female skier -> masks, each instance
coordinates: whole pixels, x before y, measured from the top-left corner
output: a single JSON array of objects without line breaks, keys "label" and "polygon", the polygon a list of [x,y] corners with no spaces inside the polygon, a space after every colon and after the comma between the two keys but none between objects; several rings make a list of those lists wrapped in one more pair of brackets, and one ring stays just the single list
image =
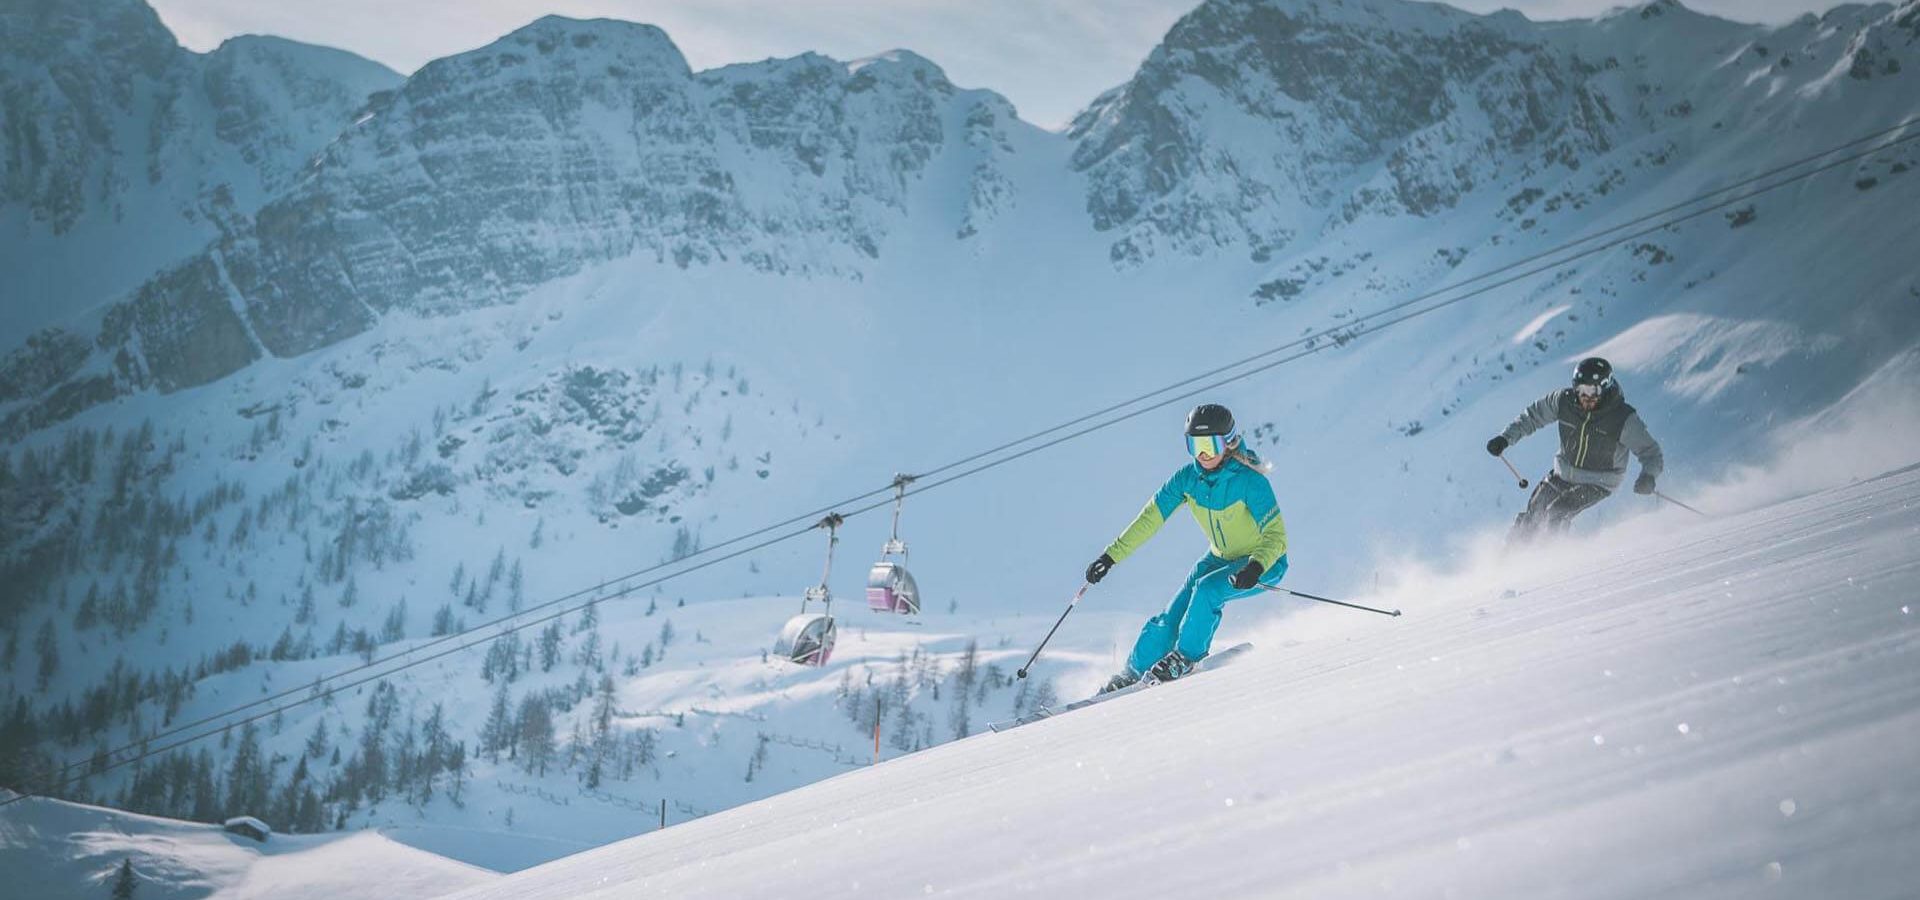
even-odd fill
[{"label": "female skier", "polygon": [[1130,685],[1145,675],[1151,682],[1179,678],[1207,655],[1226,602],[1254,595],[1261,585],[1276,585],[1287,569],[1285,527],[1263,462],[1242,443],[1229,410],[1215,403],[1193,408],[1186,420],[1186,442],[1194,461],[1174,472],[1132,523],[1085,571],[1086,582],[1098,583],[1112,567],[1144,544],[1179,507],[1186,504],[1209,538],[1209,552],[1200,559],[1164,612],[1146,621],[1123,670],[1102,687],[1102,693]]}]

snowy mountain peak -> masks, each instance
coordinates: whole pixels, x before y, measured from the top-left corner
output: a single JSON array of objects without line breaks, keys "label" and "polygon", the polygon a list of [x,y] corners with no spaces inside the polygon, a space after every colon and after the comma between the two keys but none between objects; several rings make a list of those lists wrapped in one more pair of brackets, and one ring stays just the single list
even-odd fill
[{"label": "snowy mountain peak", "polygon": [[1424,31],[1445,30],[1462,22],[1486,18],[1442,3],[1422,0],[1206,0],[1175,25],[1175,30],[1204,22],[1289,22],[1297,26],[1386,28]]},{"label": "snowy mountain peak", "polygon": [[[363,332],[388,311],[445,314],[509,302],[540,284],[600,263],[638,255],[681,267],[738,261],[763,272],[810,272],[858,279],[922,197],[959,240],[978,233],[1010,200],[996,159],[1010,152],[1011,105],[990,92],[958,92],[936,64],[901,50],[849,64],[811,54],[694,74],[664,31],[644,24],[547,16],[476,50],[434,61],[371,101],[335,104],[359,114],[334,140],[308,135],[323,150],[291,188],[263,206],[234,209],[211,248],[149,280],[105,317],[95,372],[110,370],[119,390],[188,388],[227,375],[265,356],[295,356]],[[221,81],[237,94],[271,68],[259,59],[271,44],[235,41],[218,50],[215,68],[239,74]],[[44,371],[39,355],[15,369]],[[234,115],[234,133],[259,116]],[[953,185],[922,192],[926,177]],[[950,148],[950,164],[928,174]],[[68,346],[51,334],[39,346]],[[111,394],[86,391],[93,403]]]},{"label": "snowy mountain peak", "polygon": [[943,69],[925,57],[909,50],[895,49],[886,52],[846,63],[848,73],[867,71],[871,75],[887,77],[907,77],[924,86],[940,90],[952,89]]},{"label": "snowy mountain peak", "polygon": [[511,48],[529,48],[541,56],[598,55],[611,56],[629,64],[651,61],[659,72],[685,75],[690,71],[683,54],[663,30],[652,25],[608,18],[576,19],[558,15],[547,15],[509,34],[493,44],[473,53],[483,53]]},{"label": "snowy mountain peak", "polygon": [[1098,229],[1117,232],[1111,255],[1121,264],[1139,263],[1167,249],[1198,256],[1230,244],[1246,244],[1253,259],[1264,259],[1318,222],[1318,212],[1340,199],[1332,191],[1364,165],[1377,164],[1398,142],[1444,118],[1455,107],[1457,92],[1489,71],[1541,53],[1541,38],[1511,19],[1488,19],[1435,4],[1381,0],[1347,3],[1312,0],[1209,0],[1177,23],[1128,84],[1076,119],[1074,165],[1089,174],[1088,208]]},{"label": "snowy mountain peak", "polygon": [[0,265],[13,289],[0,298],[0,332],[17,335],[108,302],[160,269],[190,255],[289,184],[311,156],[344,128],[369,93],[399,83],[398,74],[353,54],[274,38],[237,38],[204,55],[182,49],[149,6],[134,0],[0,4],[0,79],[7,91],[0,157],[10,161],[0,182]]},{"label": "snowy mountain peak", "polygon": [[[1481,185],[1515,183],[1550,170],[1573,174],[1598,157],[1640,140],[1669,143],[1635,165],[1664,164],[1711,98],[1739,96],[1747,106],[1791,107],[1818,92],[1899,73],[1914,15],[1883,6],[1831,12],[1822,27],[1746,25],[1699,13],[1671,0],[1654,0],[1589,20],[1533,22],[1514,14],[1478,16],[1436,4],[1387,0],[1209,0],[1178,21],[1128,83],[1098,99],[1073,122],[1074,166],[1087,174],[1087,207],[1096,228],[1112,234],[1111,257],[1120,265],[1138,265],[1162,255],[1205,256],[1229,247],[1256,265],[1275,258],[1301,237],[1341,231],[1359,221],[1409,214],[1431,217]],[[1836,69],[1828,40],[1837,34],[1846,58]]]},{"label": "snowy mountain peak", "polygon": [[180,49],[176,40],[145,0],[99,0],[95,2],[74,3],[61,0],[25,0],[0,6],[0,57],[24,56],[37,59],[55,59],[75,53],[97,54],[101,60],[139,60],[150,72],[165,64],[168,51]]},{"label": "snowy mountain peak", "polygon": [[1600,22],[1618,18],[1630,18],[1645,21],[1655,21],[1671,16],[1677,17],[1716,18],[1701,14],[1684,5],[1680,0],[1647,0],[1645,2],[1614,7],[1595,18]]}]

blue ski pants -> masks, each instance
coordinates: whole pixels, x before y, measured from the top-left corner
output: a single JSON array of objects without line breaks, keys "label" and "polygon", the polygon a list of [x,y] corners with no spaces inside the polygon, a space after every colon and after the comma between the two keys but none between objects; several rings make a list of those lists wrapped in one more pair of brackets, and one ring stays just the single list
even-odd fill
[{"label": "blue ski pants", "polygon": [[[1142,673],[1176,647],[1190,660],[1196,661],[1207,655],[1227,602],[1259,594],[1260,588],[1236,589],[1230,583],[1231,576],[1245,566],[1249,558],[1224,559],[1210,553],[1200,559],[1164,612],[1149,619],[1142,629],[1127,663],[1135,673]],[[1260,584],[1276,585],[1288,569],[1288,558],[1283,554],[1261,577]]]}]

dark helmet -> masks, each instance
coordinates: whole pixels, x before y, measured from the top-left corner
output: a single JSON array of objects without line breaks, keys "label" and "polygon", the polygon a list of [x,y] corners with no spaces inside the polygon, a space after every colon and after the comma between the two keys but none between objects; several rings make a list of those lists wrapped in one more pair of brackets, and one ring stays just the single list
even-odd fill
[{"label": "dark helmet", "polygon": [[1216,404],[1203,404],[1194,408],[1187,416],[1185,433],[1189,436],[1216,436],[1227,437],[1235,434],[1235,423],[1232,414],[1226,407]]},{"label": "dark helmet", "polygon": [[1611,392],[1616,386],[1612,372],[1612,366],[1606,359],[1598,357],[1589,357],[1584,359],[1577,365],[1572,381],[1573,386],[1592,385],[1600,387],[1603,393]]}]

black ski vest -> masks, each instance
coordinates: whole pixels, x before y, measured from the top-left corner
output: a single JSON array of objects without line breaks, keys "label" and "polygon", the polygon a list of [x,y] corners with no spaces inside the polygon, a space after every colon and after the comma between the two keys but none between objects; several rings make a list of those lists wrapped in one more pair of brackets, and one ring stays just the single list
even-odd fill
[{"label": "black ski vest", "polygon": [[1562,458],[1573,467],[1595,471],[1624,472],[1624,468],[1617,468],[1614,463],[1624,426],[1635,410],[1616,389],[1604,397],[1598,407],[1590,413],[1579,408],[1576,392],[1570,389],[1561,391],[1556,408],[1562,448]]}]

